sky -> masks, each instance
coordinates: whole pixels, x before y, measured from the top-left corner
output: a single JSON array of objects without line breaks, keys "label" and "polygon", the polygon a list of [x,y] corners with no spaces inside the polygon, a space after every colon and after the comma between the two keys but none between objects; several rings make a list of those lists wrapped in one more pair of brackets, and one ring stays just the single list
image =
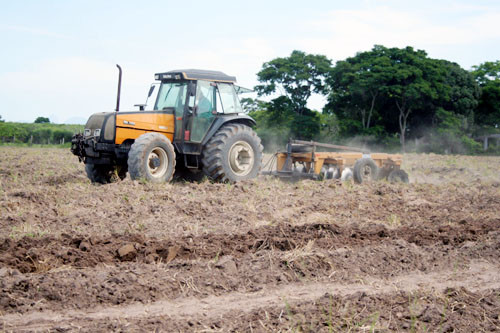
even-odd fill
[{"label": "sky", "polygon": [[[0,0],[0,116],[7,121],[33,122],[38,116],[48,117],[54,123],[84,123],[92,113],[115,110],[118,71],[115,64],[123,67],[121,110],[134,110],[134,104],[144,103],[155,73],[176,69],[193,68],[220,70],[237,78],[239,85],[251,88],[258,84],[256,74],[264,63],[278,57],[288,57],[293,50],[325,55],[334,62],[371,49],[376,44],[392,47],[412,47],[425,50],[430,57],[454,61],[466,69],[487,61],[500,60],[500,0],[455,1],[441,0],[428,1],[384,0],[319,1],[311,0],[196,1],[125,1],[62,1],[48,1]],[[324,101],[321,96],[313,96],[307,106],[321,111]]]}]

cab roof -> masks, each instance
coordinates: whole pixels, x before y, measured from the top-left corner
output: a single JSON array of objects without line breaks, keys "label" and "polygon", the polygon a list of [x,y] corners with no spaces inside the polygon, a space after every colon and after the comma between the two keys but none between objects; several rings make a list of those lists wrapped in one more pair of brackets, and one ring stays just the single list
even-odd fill
[{"label": "cab roof", "polygon": [[180,70],[174,70],[166,72],[160,73],[155,73],[155,79],[158,80],[176,79],[195,80],[204,80],[222,82],[227,82],[236,83],[236,77],[227,75],[220,71],[205,70],[195,69],[182,69]]}]

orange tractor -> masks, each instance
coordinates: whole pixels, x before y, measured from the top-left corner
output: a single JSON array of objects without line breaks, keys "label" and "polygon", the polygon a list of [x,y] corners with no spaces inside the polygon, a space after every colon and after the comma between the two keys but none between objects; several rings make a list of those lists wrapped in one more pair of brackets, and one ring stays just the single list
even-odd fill
[{"label": "orange tractor", "polygon": [[[217,71],[197,70],[177,70],[154,74],[156,79],[160,83],[153,111],[144,111],[146,104],[138,104],[140,111],[119,112],[121,80],[121,68],[117,65],[120,71],[116,112],[106,112],[93,114],[86,123],[83,134],[78,134],[73,137],[71,150],[85,165],[87,176],[92,182],[107,183],[117,179],[124,179],[128,170],[132,179],[143,179],[158,183],[170,181],[175,170],[196,174],[204,174],[216,181],[228,181],[232,182],[256,177],[260,171],[263,153],[263,148],[260,139],[252,129],[255,124],[254,119],[243,113],[237,93],[250,90],[235,85],[236,78]],[[156,86],[152,85],[147,98],[151,96]]]}]

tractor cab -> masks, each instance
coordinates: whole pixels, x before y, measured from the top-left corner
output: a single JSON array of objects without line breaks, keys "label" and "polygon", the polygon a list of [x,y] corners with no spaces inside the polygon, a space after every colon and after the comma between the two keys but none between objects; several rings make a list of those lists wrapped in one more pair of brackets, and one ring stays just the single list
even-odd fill
[{"label": "tractor cab", "polygon": [[[251,126],[254,120],[249,117],[245,116],[239,100],[238,93],[252,91],[235,85],[236,78],[218,71],[198,70],[175,70],[167,72],[155,74],[155,79],[161,82],[154,106],[154,110],[171,112],[174,114],[175,130],[173,142],[177,149],[182,153],[188,154],[192,153],[196,154],[201,151],[201,145],[205,139],[210,137],[209,131],[216,122],[224,122],[230,118],[238,117],[248,121]],[[223,119],[218,121],[219,117]]]}]

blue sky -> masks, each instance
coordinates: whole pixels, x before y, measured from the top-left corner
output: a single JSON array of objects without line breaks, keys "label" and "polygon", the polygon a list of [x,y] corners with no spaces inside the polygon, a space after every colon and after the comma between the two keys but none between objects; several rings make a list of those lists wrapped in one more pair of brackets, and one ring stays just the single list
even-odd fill
[{"label": "blue sky", "polygon": [[[0,0],[0,102],[0,115],[8,121],[21,121],[32,122],[37,116],[48,116],[53,122],[84,121],[94,112],[111,111],[115,108],[117,71],[115,64],[120,64],[124,69],[121,110],[132,110],[135,103],[143,103],[154,73],[178,68],[199,68],[220,70],[237,77],[241,86],[252,87],[257,84],[256,75],[263,63],[277,57],[287,56],[295,49],[317,54],[324,54],[334,61],[341,60],[379,44],[391,47],[411,46],[426,50],[431,57],[447,59],[459,63],[465,70],[476,64],[500,59],[500,1],[485,0],[467,1],[426,0],[420,1],[388,0],[368,1],[215,1],[22,1]],[[310,107],[320,109],[323,104],[322,98],[316,95],[309,103]]]}]

